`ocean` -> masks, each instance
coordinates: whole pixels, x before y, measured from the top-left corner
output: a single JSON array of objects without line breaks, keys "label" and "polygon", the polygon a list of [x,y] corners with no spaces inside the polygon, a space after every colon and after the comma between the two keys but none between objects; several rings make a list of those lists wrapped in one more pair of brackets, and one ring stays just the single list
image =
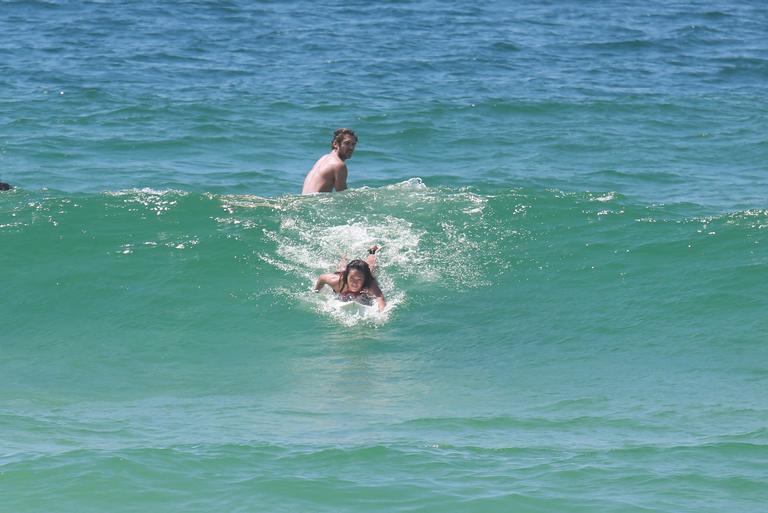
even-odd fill
[{"label": "ocean", "polygon": [[[15,187],[0,194],[0,325],[0,512],[165,512],[761,513],[768,503],[768,100],[768,5],[761,1],[595,1],[485,2],[418,0],[333,3],[300,1],[55,1],[0,1],[0,180]],[[317,275],[333,271],[341,258],[360,258],[373,243],[380,246],[377,276],[389,304],[383,313],[343,306],[327,291],[311,292]],[[349,191],[300,197],[303,178],[339,127],[353,127],[360,139],[349,163]]]}]

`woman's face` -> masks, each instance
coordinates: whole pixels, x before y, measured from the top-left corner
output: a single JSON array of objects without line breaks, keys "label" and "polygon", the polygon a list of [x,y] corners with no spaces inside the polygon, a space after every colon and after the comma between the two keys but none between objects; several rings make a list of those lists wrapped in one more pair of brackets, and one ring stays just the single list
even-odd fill
[{"label": "woman's face", "polygon": [[350,292],[357,293],[361,292],[365,281],[365,277],[364,273],[359,270],[355,269],[351,269],[348,274],[347,279],[347,286]]}]

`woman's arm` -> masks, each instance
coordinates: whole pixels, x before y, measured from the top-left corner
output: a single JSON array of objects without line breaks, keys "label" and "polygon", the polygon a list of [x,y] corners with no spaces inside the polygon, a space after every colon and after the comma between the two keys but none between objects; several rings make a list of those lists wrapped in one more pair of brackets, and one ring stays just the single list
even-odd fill
[{"label": "woman's arm", "polygon": [[338,293],[339,282],[340,276],[336,273],[327,273],[319,276],[315,284],[314,289],[315,292],[319,292],[323,287],[324,285],[328,285],[334,292]]},{"label": "woman's arm", "polygon": [[381,296],[377,296],[376,299],[378,305],[378,309],[380,312],[384,310],[386,306],[385,298],[382,294]]},{"label": "woman's arm", "polygon": [[376,274],[375,273],[377,263],[376,252],[380,249],[375,244],[368,249],[368,254],[366,258],[366,263],[368,264],[372,274]]},{"label": "woman's arm", "polygon": [[376,300],[378,307],[378,311],[383,311],[386,306],[386,301],[382,292],[378,284],[374,278],[374,280],[369,287],[368,290],[372,296],[373,295]]},{"label": "woman's arm", "polygon": [[315,284],[314,289],[315,292],[319,292],[323,287],[324,285],[328,285],[334,288],[330,282],[330,277],[336,276],[333,274],[324,274],[319,276]]}]

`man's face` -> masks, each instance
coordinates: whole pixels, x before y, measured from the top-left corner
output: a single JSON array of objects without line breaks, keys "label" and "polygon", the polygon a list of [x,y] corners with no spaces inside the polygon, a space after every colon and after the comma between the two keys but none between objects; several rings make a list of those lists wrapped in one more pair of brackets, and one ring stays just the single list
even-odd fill
[{"label": "man's face", "polygon": [[345,135],[340,143],[338,143],[337,149],[337,153],[339,157],[343,160],[349,159],[352,155],[355,149],[357,142],[353,136],[349,135]]}]

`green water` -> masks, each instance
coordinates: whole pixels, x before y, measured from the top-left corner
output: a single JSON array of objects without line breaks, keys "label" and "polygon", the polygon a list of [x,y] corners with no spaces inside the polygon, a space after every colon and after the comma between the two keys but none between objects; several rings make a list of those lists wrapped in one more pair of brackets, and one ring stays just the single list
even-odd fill
[{"label": "green water", "polygon": [[[764,494],[765,331],[764,308],[766,212],[754,211],[705,216],[692,206],[646,206],[614,194],[580,194],[530,189],[431,187],[415,181],[323,197],[222,196],[145,190],[105,194],[13,193],[2,198],[4,258],[25,264],[5,267],[5,282],[14,293],[12,307],[3,309],[4,496],[10,510],[42,511],[55,502],[62,511],[99,511],[121,502],[127,509],[336,510],[366,505],[366,510],[496,510],[643,511],[647,504],[685,504],[689,511],[725,507],[752,512]],[[381,245],[380,280],[391,305],[383,316],[366,320],[327,309],[331,296],[311,294],[312,277],[333,268],[342,247],[352,256],[374,242]]]}]

